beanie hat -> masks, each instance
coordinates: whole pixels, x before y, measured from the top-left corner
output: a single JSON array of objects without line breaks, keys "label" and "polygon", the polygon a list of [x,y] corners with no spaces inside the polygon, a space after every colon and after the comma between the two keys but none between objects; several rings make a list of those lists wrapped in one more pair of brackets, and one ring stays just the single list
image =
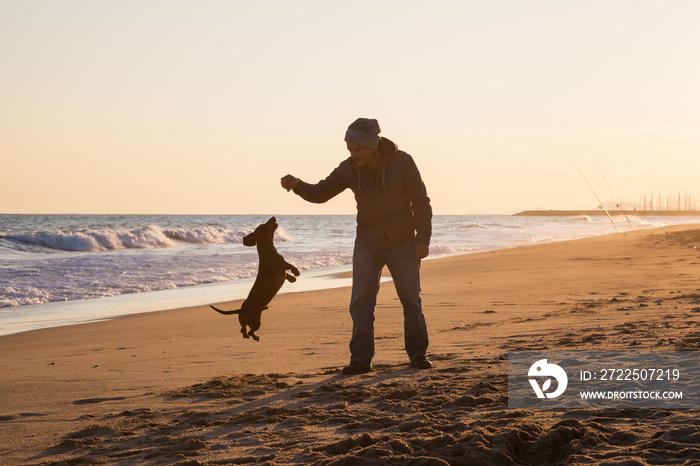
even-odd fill
[{"label": "beanie hat", "polygon": [[359,118],[351,124],[346,132],[344,140],[347,142],[353,142],[372,149],[377,149],[380,138],[379,133],[381,132],[377,119]]}]

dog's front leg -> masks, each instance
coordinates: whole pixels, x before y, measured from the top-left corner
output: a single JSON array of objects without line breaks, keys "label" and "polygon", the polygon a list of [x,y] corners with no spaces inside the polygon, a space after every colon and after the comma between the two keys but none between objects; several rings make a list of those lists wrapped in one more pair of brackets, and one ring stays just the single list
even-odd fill
[{"label": "dog's front leg", "polygon": [[296,278],[288,273],[286,271],[285,273],[285,279],[291,283],[294,283],[296,280]]},{"label": "dog's front leg", "polygon": [[292,272],[295,276],[299,276],[300,275],[300,271],[294,266],[290,264],[285,261],[285,270],[291,270]]}]

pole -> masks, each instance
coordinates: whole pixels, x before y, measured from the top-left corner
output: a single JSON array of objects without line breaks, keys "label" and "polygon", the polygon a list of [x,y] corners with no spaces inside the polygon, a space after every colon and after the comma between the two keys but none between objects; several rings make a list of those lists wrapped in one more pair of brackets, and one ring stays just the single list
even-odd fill
[{"label": "pole", "polygon": [[596,162],[591,153],[588,149],[588,147],[586,147],[588,154],[599,173],[605,182],[610,191],[611,195],[612,195],[617,207],[620,209],[625,217],[628,224],[631,230],[635,230],[634,229],[628,216],[625,211],[622,207],[618,197],[617,196],[611,186],[608,182],[602,171]]},{"label": "pole", "polygon": [[573,157],[565,147],[565,150],[569,156],[570,159],[579,172],[590,189],[598,201],[600,208],[603,209],[611,222],[614,229],[617,234],[618,232],[613,219],[603,204],[593,188],[578,165]]}]

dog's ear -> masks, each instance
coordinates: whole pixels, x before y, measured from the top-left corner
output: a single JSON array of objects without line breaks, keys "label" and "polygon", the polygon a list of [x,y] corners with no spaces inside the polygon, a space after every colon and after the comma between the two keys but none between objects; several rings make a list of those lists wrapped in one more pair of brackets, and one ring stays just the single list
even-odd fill
[{"label": "dog's ear", "polygon": [[256,239],[253,232],[243,238],[243,245],[251,247],[256,245]]}]

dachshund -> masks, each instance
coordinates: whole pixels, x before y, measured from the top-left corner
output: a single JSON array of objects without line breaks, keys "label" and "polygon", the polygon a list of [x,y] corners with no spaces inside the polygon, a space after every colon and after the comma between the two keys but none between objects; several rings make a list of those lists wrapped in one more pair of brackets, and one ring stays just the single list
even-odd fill
[{"label": "dachshund", "polygon": [[[276,295],[286,280],[293,283],[300,274],[298,269],[284,260],[283,256],[278,253],[273,243],[274,231],[279,227],[274,216],[265,223],[261,224],[251,233],[243,238],[243,244],[250,247],[257,246],[259,261],[258,274],[248,296],[239,309],[231,311],[224,311],[210,305],[215,311],[225,315],[237,314],[241,325],[241,332],[244,338],[251,337],[258,342],[260,338],[254,333],[260,328],[262,311],[268,308],[268,304]],[[290,275],[287,270],[291,271],[295,276]]]}]

